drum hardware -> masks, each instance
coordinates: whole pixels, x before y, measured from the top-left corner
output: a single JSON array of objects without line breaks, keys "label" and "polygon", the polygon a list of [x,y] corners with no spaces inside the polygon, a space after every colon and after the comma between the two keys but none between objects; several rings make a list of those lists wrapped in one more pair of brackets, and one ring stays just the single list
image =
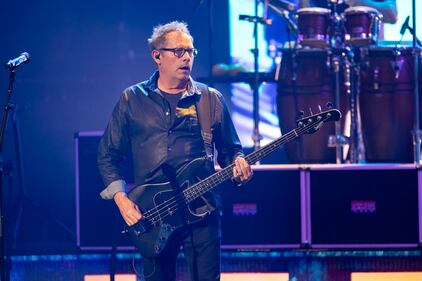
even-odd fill
[{"label": "drum hardware", "polygon": [[338,13],[338,8],[337,6],[343,2],[335,1],[330,1],[329,4],[330,13],[331,13],[329,30],[330,42],[330,48],[334,48],[338,50],[340,50],[344,48],[344,27],[343,20],[342,16]]},{"label": "drum hardware", "polygon": [[358,98],[360,90],[360,65],[354,61],[354,57],[353,52],[349,52],[351,55],[351,61],[350,65],[346,63],[346,68],[350,68],[346,73],[350,74],[350,78],[347,79],[350,81],[350,88],[351,88],[349,97],[350,115],[351,120],[350,125],[350,148],[349,155],[350,163],[357,163],[363,161],[364,156],[360,150],[359,136],[358,111]]},{"label": "drum hardware", "polygon": [[[342,134],[342,130],[340,122],[335,122],[335,135],[329,135],[327,143],[328,147],[334,147],[336,150],[336,164],[341,164],[343,161],[343,149],[344,145],[349,144],[349,138]],[[331,68],[334,75],[335,99],[336,107],[340,108],[340,75],[341,65],[344,64],[345,57],[345,53],[341,52],[339,55],[337,51],[337,54],[331,53],[330,58],[331,56]],[[350,75],[348,76],[345,75],[345,80],[344,85],[346,89],[350,88]]]},{"label": "drum hardware", "polygon": [[418,166],[420,166],[420,157],[422,141],[422,130],[414,130],[412,131],[413,149],[413,153],[415,164]]},{"label": "drum hardware", "polygon": [[[259,57],[258,40],[258,23],[267,25],[271,24],[271,20],[266,17],[266,11],[264,17],[258,17],[258,8],[259,0],[255,0],[254,11],[254,16],[243,15],[239,15],[239,20],[243,20],[254,23],[253,33],[254,41],[254,47],[251,51],[253,55],[254,61],[254,71],[255,77],[253,85],[253,111],[254,127],[252,135],[252,139],[254,144],[254,151],[258,150],[260,147],[260,141],[264,138],[260,135],[259,128],[259,123],[260,119],[259,112],[259,68],[258,61]],[[267,11],[268,1],[265,1],[265,5],[264,10]]]},{"label": "drum hardware", "polygon": [[334,148],[346,146],[350,144],[350,140],[349,137],[342,135],[329,135],[327,146],[330,147]]}]

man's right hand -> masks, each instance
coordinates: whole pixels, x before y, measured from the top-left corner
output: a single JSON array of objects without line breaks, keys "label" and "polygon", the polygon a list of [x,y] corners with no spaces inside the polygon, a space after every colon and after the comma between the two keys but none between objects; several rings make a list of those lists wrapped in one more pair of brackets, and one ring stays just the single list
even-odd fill
[{"label": "man's right hand", "polygon": [[115,202],[118,207],[121,214],[124,220],[128,226],[134,225],[136,223],[142,218],[142,215],[140,211],[138,206],[132,201],[130,200],[124,192],[119,192],[115,194],[114,199]]}]

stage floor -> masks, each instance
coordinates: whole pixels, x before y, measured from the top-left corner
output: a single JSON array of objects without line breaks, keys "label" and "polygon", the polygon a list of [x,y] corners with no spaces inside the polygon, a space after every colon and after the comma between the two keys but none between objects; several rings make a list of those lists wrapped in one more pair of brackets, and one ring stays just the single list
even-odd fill
[{"label": "stage floor", "polygon": [[[422,270],[422,259],[420,250],[398,250],[354,251],[290,250],[288,251],[247,251],[243,252],[237,251],[223,251],[221,261],[223,275],[221,280],[240,281],[252,280],[257,281],[283,280],[310,281],[344,281],[367,280],[355,274],[367,272],[375,273],[404,272],[418,273],[417,278],[421,278]],[[110,252],[92,254],[66,255],[16,256],[11,258],[11,268],[10,281],[30,280],[43,281],[73,281],[77,280],[92,281],[110,280],[109,275],[113,267],[120,281],[138,280],[144,280],[140,277],[136,278],[135,270],[141,272],[140,262],[142,258],[139,254],[120,252],[114,258]],[[178,275],[177,280],[183,281],[189,280],[186,265],[183,258],[183,254],[180,254],[177,264]],[[405,281],[422,280],[420,279],[408,279]],[[401,281],[402,279],[395,278],[396,281]],[[350,278],[354,272],[354,279]],[[255,273],[268,273],[258,275]]]}]

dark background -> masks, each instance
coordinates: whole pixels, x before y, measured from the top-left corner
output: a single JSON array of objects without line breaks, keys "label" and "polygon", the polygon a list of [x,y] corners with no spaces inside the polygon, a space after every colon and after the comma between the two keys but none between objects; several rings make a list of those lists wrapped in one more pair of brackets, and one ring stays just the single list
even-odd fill
[{"label": "dark background", "polygon": [[[195,45],[200,51],[194,66],[193,77],[207,76],[209,72],[209,1],[188,0],[184,1],[149,1],[121,0],[117,1],[97,0],[86,1],[78,0],[71,1],[55,0],[36,1],[22,0],[2,0],[0,4],[0,62],[3,63],[25,51],[31,54],[31,63],[18,68],[13,100],[18,109],[15,117],[20,143],[22,173],[20,173],[12,114],[9,119],[3,151],[3,157],[7,170],[3,182],[6,222],[6,242],[9,254],[68,252],[76,251],[75,224],[75,168],[74,133],[81,131],[102,131],[105,127],[110,113],[122,90],[130,85],[147,78],[155,69],[147,44],[153,26],[175,20],[187,21],[195,41]],[[214,63],[229,63],[228,4],[226,0],[213,1],[213,33],[215,53]],[[0,104],[4,104],[8,82],[8,70],[0,68]]]}]

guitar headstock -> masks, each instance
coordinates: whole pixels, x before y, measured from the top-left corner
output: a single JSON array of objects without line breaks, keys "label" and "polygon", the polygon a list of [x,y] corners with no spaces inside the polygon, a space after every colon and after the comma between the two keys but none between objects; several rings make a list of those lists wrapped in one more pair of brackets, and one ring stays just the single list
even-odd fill
[{"label": "guitar headstock", "polygon": [[296,121],[297,126],[296,130],[301,130],[303,134],[311,134],[317,131],[323,124],[327,122],[338,121],[340,120],[342,115],[340,111],[336,109],[330,109],[325,111],[305,117],[301,118]]}]

